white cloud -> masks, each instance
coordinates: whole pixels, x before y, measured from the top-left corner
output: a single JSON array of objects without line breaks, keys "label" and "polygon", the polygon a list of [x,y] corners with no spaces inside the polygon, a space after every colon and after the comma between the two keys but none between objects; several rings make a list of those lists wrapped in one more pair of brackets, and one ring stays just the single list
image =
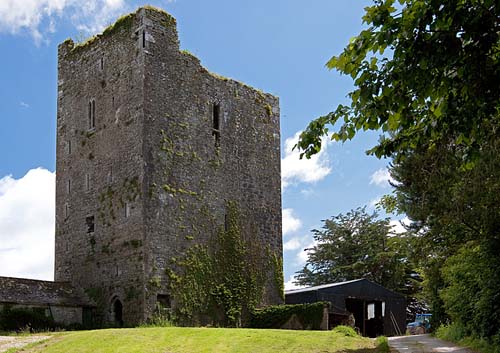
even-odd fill
[{"label": "white cloud", "polygon": [[29,171],[25,176],[19,179],[14,179],[10,176],[6,176],[0,179],[0,276],[5,276],[53,280],[55,221],[55,174],[45,169],[38,168]]},{"label": "white cloud", "polygon": [[288,281],[286,282],[285,283],[285,290],[289,290],[303,288],[305,287],[303,286],[298,285],[292,282],[296,281],[295,280],[295,276],[293,275],[291,276],[290,276]]},{"label": "white cloud", "polygon": [[286,251],[290,251],[299,249],[301,246],[301,242],[299,238],[298,237],[294,237],[283,244],[283,250]]},{"label": "white cloud", "polygon": [[22,101],[20,101],[20,106],[24,108],[29,108],[30,106],[30,105]]},{"label": "white cloud", "polygon": [[296,265],[303,266],[305,265],[308,259],[309,251],[310,253],[309,249],[311,249],[315,246],[317,245],[317,241],[310,242],[307,246],[303,247],[303,249],[297,253],[296,260]]},{"label": "white cloud", "polygon": [[329,165],[328,154],[327,150],[331,142],[327,137],[323,140],[322,148],[319,153],[313,156],[309,159],[304,158],[300,160],[300,152],[296,149],[292,151],[293,147],[297,142],[301,131],[299,131],[292,137],[285,139],[284,157],[281,161],[282,183],[283,190],[289,185],[300,183],[314,183],[323,179],[331,172],[331,168]]},{"label": "white cloud", "polygon": [[37,45],[46,40],[46,34],[55,32],[57,23],[64,18],[69,18],[72,24],[79,30],[87,34],[101,31],[107,25],[114,21],[119,15],[132,9],[130,4],[126,4],[124,0],[0,0],[0,33],[5,33],[16,34],[26,32],[30,34]]},{"label": "white cloud", "polygon": [[405,226],[409,226],[411,223],[410,219],[407,217],[402,218],[404,219],[398,220],[391,220],[390,223],[391,229],[393,233],[398,234],[405,233],[406,231]]},{"label": "white cloud", "polygon": [[395,181],[390,175],[389,171],[385,168],[381,168],[376,171],[371,175],[370,180],[370,184],[374,184],[378,186],[384,187],[388,187],[390,186],[389,182],[394,183],[395,183]]},{"label": "white cloud", "polygon": [[294,213],[293,209],[289,208],[287,208],[282,210],[282,219],[283,235],[285,235],[293,232],[296,231],[301,228],[302,224],[301,220],[299,218],[295,217],[293,213]]}]

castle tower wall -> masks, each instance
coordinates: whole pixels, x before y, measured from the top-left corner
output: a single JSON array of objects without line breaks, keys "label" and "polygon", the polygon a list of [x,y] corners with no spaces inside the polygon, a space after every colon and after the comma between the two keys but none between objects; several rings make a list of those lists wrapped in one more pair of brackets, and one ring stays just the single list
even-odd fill
[{"label": "castle tower wall", "polygon": [[142,25],[141,18],[131,15],[119,21],[111,31],[80,45],[67,41],[59,45],[58,86],[56,205],[56,224],[55,281],[68,281],[84,289],[98,305],[98,319],[114,321],[113,305],[118,299],[126,308],[121,319],[127,322],[137,322],[143,319],[143,305],[144,213],[142,188],[144,175],[142,148],[144,116],[143,109],[144,94],[143,85],[144,68],[140,34],[134,31]]},{"label": "castle tower wall", "polygon": [[[172,265],[172,259],[181,257],[192,245],[205,243],[224,226],[228,202],[234,203],[240,211],[243,237],[259,247],[267,255],[282,259],[279,106],[277,98],[235,81],[209,73],[194,56],[179,49],[175,18],[157,9],[143,8],[123,18],[91,42],[79,46],[68,40],[59,46],[56,217],[56,281],[69,281],[85,290],[98,303],[98,312],[105,321],[122,320],[126,323],[138,323],[152,316],[157,302],[169,297],[167,271]],[[279,268],[268,268],[262,305],[282,303]]]},{"label": "castle tower wall", "polygon": [[[224,226],[227,201],[235,202],[241,214],[242,236],[270,254],[282,255],[279,103],[277,98],[230,79],[209,73],[200,63],[198,59],[185,51],[179,51],[175,23],[163,20],[163,13],[147,12],[152,19],[146,27],[147,33],[145,64],[145,140],[146,176],[154,186],[146,203],[146,236],[149,249],[145,275],[162,281],[156,292],[168,292],[168,280],[164,270],[172,265],[170,259],[179,257],[192,245],[205,242]],[[275,304],[281,301],[275,278],[274,269],[268,269],[269,273],[262,304]],[[154,289],[146,300],[150,311],[156,301]],[[214,109],[218,109],[219,131],[214,131]]]}]

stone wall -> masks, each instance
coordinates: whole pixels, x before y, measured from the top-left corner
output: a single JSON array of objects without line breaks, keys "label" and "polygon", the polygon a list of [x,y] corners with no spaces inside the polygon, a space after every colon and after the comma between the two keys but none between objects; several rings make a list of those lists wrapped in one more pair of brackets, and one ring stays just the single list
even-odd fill
[{"label": "stone wall", "polygon": [[52,316],[56,323],[67,325],[77,323],[82,324],[83,316],[83,310],[90,310],[96,305],[79,289],[73,287],[70,283],[64,282],[56,282],[35,280],[18,278],[0,277],[0,311],[6,306],[13,308],[41,308],[45,310],[46,316]]},{"label": "stone wall", "polygon": [[[180,52],[175,25],[172,21],[166,21],[163,13],[146,10],[145,86],[145,137],[146,179],[151,188],[145,204],[147,241],[146,276],[161,279],[161,287],[148,293],[149,312],[154,306],[157,292],[167,292],[167,279],[164,270],[172,265],[171,259],[181,257],[187,247],[205,242],[224,226],[226,201],[235,202],[241,214],[242,232],[244,237],[260,247],[263,253],[275,254],[282,259],[279,103],[277,98],[236,81],[212,74],[202,67],[199,60],[187,52]],[[281,301],[275,278],[274,270],[270,267],[262,304],[275,304]],[[218,113],[219,122],[218,131],[214,131],[214,116]]]},{"label": "stone wall", "polygon": [[[120,20],[101,35],[87,43],[78,45],[69,40],[59,46],[56,217],[56,280],[67,280],[83,288],[96,302],[102,318],[113,322],[117,300],[123,307],[123,320],[127,323],[137,323],[151,316],[159,294],[169,295],[165,270],[172,266],[172,258],[180,256],[192,245],[205,242],[224,224],[226,201],[235,202],[240,210],[244,237],[259,245],[264,253],[282,260],[279,106],[277,97],[261,92],[236,81],[212,75],[189,53],[180,51],[175,19],[163,12],[152,8],[143,8]],[[279,268],[269,268],[263,305],[281,303]],[[217,114],[219,123],[214,131],[214,118]]]},{"label": "stone wall", "polygon": [[[69,40],[59,46],[59,61],[57,138],[56,225],[56,258],[55,277],[56,281],[67,280],[83,288],[96,301],[101,318],[109,322],[114,301],[119,300],[128,309],[123,312],[125,322],[140,322],[143,318],[143,244],[144,240],[142,184],[143,180],[142,136],[143,124],[143,82],[144,68],[140,34],[135,30],[141,26],[141,17],[133,15],[124,18],[114,27],[114,31],[98,37],[91,42],[78,45]],[[89,115],[94,114],[91,102],[95,102],[95,127],[89,121]]]}]

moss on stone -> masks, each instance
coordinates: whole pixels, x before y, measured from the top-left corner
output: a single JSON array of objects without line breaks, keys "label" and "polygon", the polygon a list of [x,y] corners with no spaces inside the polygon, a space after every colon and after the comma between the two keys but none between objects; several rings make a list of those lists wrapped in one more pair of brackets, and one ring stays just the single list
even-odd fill
[{"label": "moss on stone", "polygon": [[272,115],[272,108],[270,104],[265,104],[265,106],[264,107],[266,112],[269,117],[273,116]]},{"label": "moss on stone", "polygon": [[105,36],[113,34],[118,32],[122,30],[129,30],[132,26],[135,15],[136,17],[136,12],[121,16],[115,23],[111,25],[104,29],[103,33],[102,31],[102,36]]},{"label": "moss on stone", "polygon": [[139,11],[143,9],[159,13],[165,18],[161,22],[165,27],[174,26],[176,25],[176,19],[163,10],[152,6],[145,6],[139,8],[134,12],[124,15],[120,17],[112,24],[103,30],[101,34],[94,35],[79,43],[74,43],[72,39],[67,39],[62,43],[71,47],[70,54],[73,54],[82,50],[83,49],[88,47],[101,38],[120,32],[124,30],[129,31],[134,23],[134,19]]}]

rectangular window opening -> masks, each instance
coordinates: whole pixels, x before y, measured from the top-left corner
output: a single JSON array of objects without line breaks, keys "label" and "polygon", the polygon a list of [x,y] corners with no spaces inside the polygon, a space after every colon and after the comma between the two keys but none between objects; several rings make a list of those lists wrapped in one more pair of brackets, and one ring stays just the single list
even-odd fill
[{"label": "rectangular window opening", "polygon": [[102,57],[100,60],[100,69],[103,70],[104,66],[104,61]]},{"label": "rectangular window opening", "polygon": [[213,124],[212,129],[212,135],[214,136],[215,144],[216,147],[219,147],[220,143],[220,105],[218,104],[213,104],[212,113],[212,120]]},{"label": "rectangular window opening", "polygon": [[65,203],[64,206],[64,217],[67,218],[69,217],[69,207],[68,203]]},{"label": "rectangular window opening", "polygon": [[157,297],[157,302],[161,307],[166,308],[171,308],[171,302],[170,295],[166,294],[158,294]]},{"label": "rectangular window opening", "polygon": [[70,194],[71,192],[71,179],[68,179],[67,182],[67,193]]},{"label": "rectangular window opening", "polygon": [[94,216],[88,216],[87,218],[86,216],[87,233],[93,233],[95,229]]},{"label": "rectangular window opening", "polygon": [[68,155],[72,153],[72,149],[71,140],[68,140],[67,143],[67,153]]},{"label": "rectangular window opening", "polygon": [[125,218],[129,218],[131,210],[130,204],[129,203],[125,203]]},{"label": "rectangular window opening", "polygon": [[367,305],[367,320],[369,320],[373,318],[375,318],[375,304],[373,303],[371,303]]},{"label": "rectangular window opening", "polygon": [[142,33],[142,48],[145,48],[146,44],[146,33],[144,30]]}]

